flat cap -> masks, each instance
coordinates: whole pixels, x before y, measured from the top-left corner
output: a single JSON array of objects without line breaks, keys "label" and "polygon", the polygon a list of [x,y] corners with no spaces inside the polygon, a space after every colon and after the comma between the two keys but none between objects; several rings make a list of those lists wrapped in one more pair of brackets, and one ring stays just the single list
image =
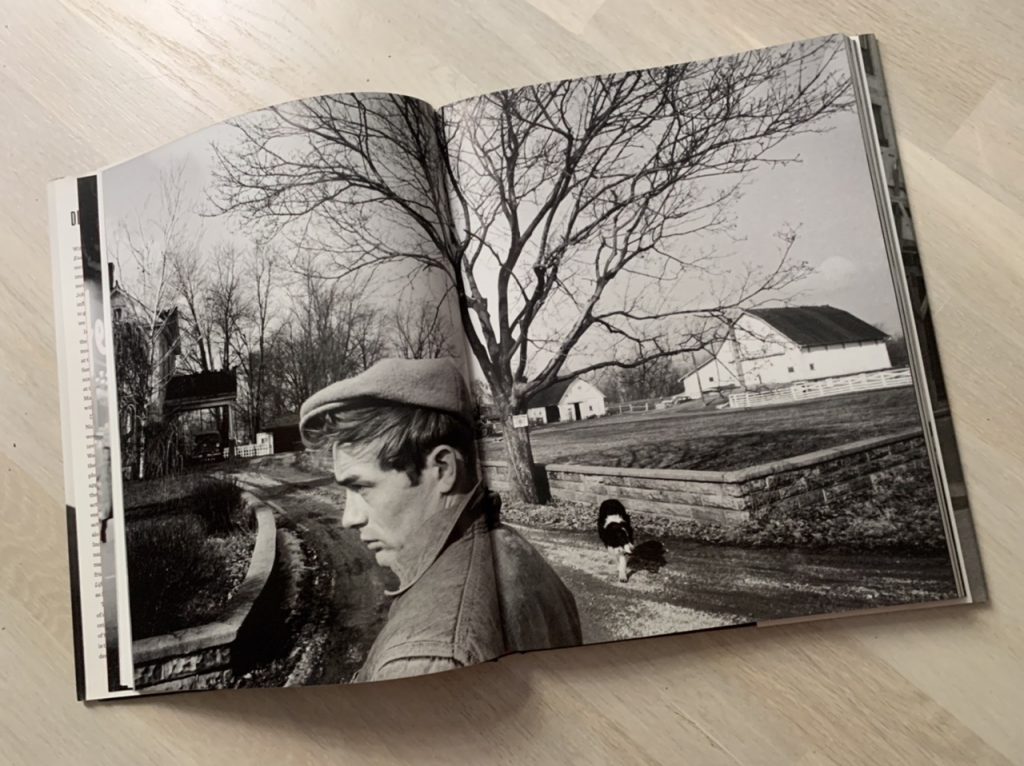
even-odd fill
[{"label": "flat cap", "polygon": [[299,422],[300,432],[305,438],[307,428],[317,427],[322,416],[328,413],[376,400],[439,410],[459,416],[468,423],[472,423],[472,408],[468,387],[456,361],[451,358],[429,359],[396,359],[381,360],[356,376],[332,383],[309,397],[301,406]]}]

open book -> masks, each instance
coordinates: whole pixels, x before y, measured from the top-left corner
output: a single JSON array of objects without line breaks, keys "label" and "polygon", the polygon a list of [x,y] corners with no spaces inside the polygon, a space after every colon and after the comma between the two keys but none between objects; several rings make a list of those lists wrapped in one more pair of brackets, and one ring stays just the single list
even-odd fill
[{"label": "open book", "polygon": [[179,690],[370,681],[436,672],[536,649],[876,610],[984,600],[985,591],[875,39],[836,35],[699,62],[515,88],[435,108],[408,96],[374,93],[317,96],[250,113],[92,175],[53,181],[49,190],[78,693],[87,700]]}]

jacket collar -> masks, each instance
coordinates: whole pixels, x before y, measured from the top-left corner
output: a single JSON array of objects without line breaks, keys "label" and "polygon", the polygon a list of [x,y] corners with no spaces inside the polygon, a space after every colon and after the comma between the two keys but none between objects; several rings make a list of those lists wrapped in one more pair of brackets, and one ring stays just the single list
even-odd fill
[{"label": "jacket collar", "polygon": [[463,500],[447,508],[443,508],[423,520],[419,537],[420,543],[407,553],[395,568],[399,583],[396,590],[385,590],[385,594],[392,597],[399,596],[413,586],[439,557],[448,545],[465,535],[475,522],[482,516],[487,517],[487,527],[496,523],[500,500],[479,483],[466,495]]}]

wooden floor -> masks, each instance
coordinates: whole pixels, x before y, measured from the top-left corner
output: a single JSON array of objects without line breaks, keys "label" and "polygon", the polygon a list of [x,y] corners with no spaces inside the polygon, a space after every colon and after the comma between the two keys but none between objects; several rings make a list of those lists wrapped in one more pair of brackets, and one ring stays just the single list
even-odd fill
[{"label": "wooden floor", "polygon": [[[1024,586],[1022,580],[1024,470],[1024,258],[1019,251],[1024,220],[1024,7],[1018,0],[977,0],[969,4],[928,0],[733,2],[611,0],[304,2],[138,2],[134,0],[5,1],[0,32],[0,140],[7,168],[0,177],[0,411],[4,429],[0,465],[0,761],[21,764],[283,763],[556,764],[1024,764]],[[88,706],[74,702],[45,181],[118,161],[240,112],[306,94],[361,89],[401,91],[438,103],[527,82],[671,63],[832,32],[873,32],[879,36],[992,599],[990,606],[875,616],[811,625],[666,638],[514,657],[456,674],[372,686],[206,693]]]}]

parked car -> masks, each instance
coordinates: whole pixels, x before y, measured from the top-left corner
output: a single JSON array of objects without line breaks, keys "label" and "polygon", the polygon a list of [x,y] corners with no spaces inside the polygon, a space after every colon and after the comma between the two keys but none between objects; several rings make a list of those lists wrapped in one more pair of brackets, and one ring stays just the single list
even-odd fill
[{"label": "parked car", "polygon": [[219,431],[207,431],[194,434],[193,448],[190,457],[193,462],[212,462],[224,459],[224,446],[221,441],[221,437]]},{"label": "parked car", "polygon": [[693,400],[695,397],[684,393],[680,393],[662,400],[661,405],[663,407],[669,407],[677,405],[681,403]]}]

